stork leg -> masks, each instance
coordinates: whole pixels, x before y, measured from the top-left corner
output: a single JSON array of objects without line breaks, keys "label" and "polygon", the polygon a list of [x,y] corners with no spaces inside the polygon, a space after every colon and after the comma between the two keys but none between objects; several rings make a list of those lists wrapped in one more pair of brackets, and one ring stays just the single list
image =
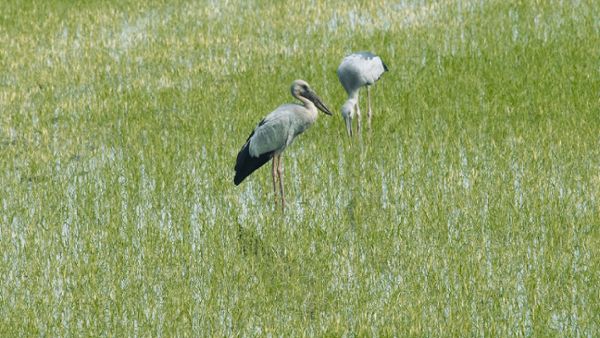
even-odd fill
[{"label": "stork leg", "polygon": [[356,107],[356,111],[357,129],[357,133],[360,137],[361,129],[361,115],[358,100],[357,101],[355,107]]},{"label": "stork leg", "polygon": [[285,201],[284,192],[283,173],[283,166],[281,158],[281,154],[277,157],[279,158],[278,163],[277,171],[279,179],[280,191],[281,195],[282,211],[286,210],[285,209]]},{"label": "stork leg", "polygon": [[278,175],[277,168],[277,164],[279,156],[278,155],[274,155],[272,159],[272,174],[273,186],[275,202],[275,204],[276,206],[278,202],[277,193],[277,173]]},{"label": "stork leg", "polygon": [[370,132],[371,128],[371,122],[372,114],[371,105],[370,90],[370,86],[367,86],[368,107],[367,118],[368,116],[368,129]]}]

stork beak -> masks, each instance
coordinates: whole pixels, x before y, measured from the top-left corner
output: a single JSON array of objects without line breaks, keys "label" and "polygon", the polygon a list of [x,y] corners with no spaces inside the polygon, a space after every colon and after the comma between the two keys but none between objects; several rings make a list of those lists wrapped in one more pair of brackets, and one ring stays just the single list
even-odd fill
[{"label": "stork beak", "polygon": [[352,118],[349,116],[344,116],[345,123],[346,125],[346,129],[349,137],[352,138]]},{"label": "stork beak", "polygon": [[305,94],[304,96],[315,104],[316,107],[324,113],[331,116],[332,114],[331,112],[325,105],[319,97],[315,92],[309,89],[309,90],[304,93]]}]

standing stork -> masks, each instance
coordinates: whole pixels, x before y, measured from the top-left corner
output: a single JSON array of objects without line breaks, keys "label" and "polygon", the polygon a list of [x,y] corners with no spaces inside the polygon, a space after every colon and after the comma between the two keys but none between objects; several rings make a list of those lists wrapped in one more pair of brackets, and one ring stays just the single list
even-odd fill
[{"label": "standing stork", "polygon": [[283,177],[283,171],[281,155],[285,148],[291,144],[297,136],[306,130],[316,121],[318,113],[317,108],[328,115],[333,115],[313,90],[309,87],[308,83],[302,80],[296,80],[292,83],[291,90],[292,96],[300,100],[303,104],[283,104],[269,114],[261,121],[250,135],[238,154],[235,167],[234,185],[239,185],[243,180],[272,158],[272,171],[273,187],[275,195],[275,203],[277,203],[277,180],[279,180],[282,208],[285,209],[285,203]]},{"label": "standing stork", "polygon": [[388,69],[380,57],[369,52],[358,52],[349,55],[344,58],[337,70],[338,78],[345,90],[348,94],[348,98],[342,107],[342,115],[345,121],[347,131],[349,136],[352,136],[352,120],[355,115],[357,116],[357,131],[360,135],[361,128],[360,111],[358,103],[358,93],[361,87],[367,86],[368,104],[368,128],[371,129],[371,120],[372,114],[370,98],[370,86],[374,84]]}]

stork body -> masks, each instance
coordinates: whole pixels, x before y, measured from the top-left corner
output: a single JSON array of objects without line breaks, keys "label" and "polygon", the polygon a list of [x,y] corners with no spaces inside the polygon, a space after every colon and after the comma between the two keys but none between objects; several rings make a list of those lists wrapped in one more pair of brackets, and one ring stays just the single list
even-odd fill
[{"label": "stork body", "polygon": [[372,112],[370,98],[370,86],[374,84],[388,69],[380,57],[369,52],[358,52],[349,55],[344,58],[337,70],[338,77],[349,97],[342,107],[342,115],[345,121],[347,131],[349,136],[352,136],[352,119],[357,115],[357,132],[360,134],[361,126],[359,103],[359,90],[363,87],[367,87],[368,106],[368,127],[371,128],[371,122]]},{"label": "stork body", "polygon": [[331,112],[304,80],[297,80],[292,83],[291,94],[303,104],[285,104],[280,106],[264,118],[257,126],[247,139],[237,156],[235,171],[234,184],[238,185],[247,177],[267,162],[272,159],[272,174],[275,197],[277,204],[277,188],[279,183],[282,209],[285,208],[284,186],[283,179],[283,166],[281,158],[282,153],[294,140],[300,134],[310,127],[317,119],[318,109],[331,116]]}]

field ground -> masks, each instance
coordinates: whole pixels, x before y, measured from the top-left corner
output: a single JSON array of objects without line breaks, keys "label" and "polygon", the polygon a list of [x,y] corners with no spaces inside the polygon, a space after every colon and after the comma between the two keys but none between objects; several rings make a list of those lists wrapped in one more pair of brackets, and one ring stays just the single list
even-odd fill
[{"label": "field ground", "polygon": [[[278,335],[287,336],[599,336],[600,328],[600,9],[594,1],[381,1],[276,2],[264,1],[86,1],[75,5],[68,1],[8,1],[0,4],[0,336],[246,336]],[[307,80],[336,115],[323,116],[284,153],[288,207],[284,215],[274,209],[269,169],[260,169],[239,187],[232,185],[234,157],[257,121],[280,104],[293,101],[288,87],[296,77]],[[334,72],[345,53],[368,49],[381,55],[391,69],[373,89],[374,123],[372,131],[351,144],[346,136],[339,110],[346,97]]]}]

